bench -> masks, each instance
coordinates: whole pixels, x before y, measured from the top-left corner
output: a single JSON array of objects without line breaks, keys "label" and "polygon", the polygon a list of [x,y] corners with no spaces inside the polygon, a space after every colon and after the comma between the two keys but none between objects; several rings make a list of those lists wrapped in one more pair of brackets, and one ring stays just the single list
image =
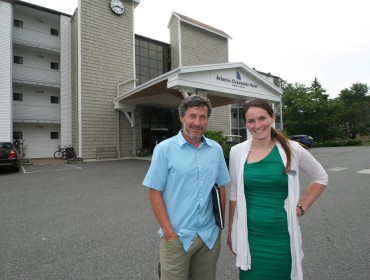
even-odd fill
[{"label": "bench", "polygon": [[117,158],[117,148],[115,147],[97,147],[96,150],[96,159],[103,158]]}]

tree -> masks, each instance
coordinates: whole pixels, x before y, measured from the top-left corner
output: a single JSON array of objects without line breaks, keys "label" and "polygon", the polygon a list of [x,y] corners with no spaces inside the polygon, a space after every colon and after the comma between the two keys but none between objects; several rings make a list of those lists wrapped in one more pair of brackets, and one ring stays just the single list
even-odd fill
[{"label": "tree", "polygon": [[312,136],[318,142],[329,139],[333,137],[333,123],[332,112],[327,94],[325,94],[326,90],[321,87],[321,86],[316,77],[309,88],[301,84],[284,84],[283,89],[284,93],[282,97],[284,126],[287,134],[307,134]]},{"label": "tree", "polygon": [[314,140],[318,142],[332,138],[333,130],[332,132],[333,126],[333,113],[330,107],[328,100],[329,95],[327,94],[325,88],[324,90],[316,77],[308,89],[309,98],[312,103],[312,110],[310,115],[311,127],[311,135],[316,139]]},{"label": "tree", "polygon": [[304,120],[304,111],[305,98],[307,89],[304,85],[296,83],[294,85],[290,83],[286,84],[283,84],[283,90],[284,92],[282,98],[282,107],[283,115],[284,127],[288,135],[289,134],[302,134],[302,129],[301,125]]},{"label": "tree", "polygon": [[353,139],[359,134],[365,135],[369,135],[370,131],[370,103],[369,88],[366,84],[358,83],[354,83],[349,89],[347,88],[343,89],[337,98],[338,104],[339,115],[339,119],[344,130],[347,136]]}]

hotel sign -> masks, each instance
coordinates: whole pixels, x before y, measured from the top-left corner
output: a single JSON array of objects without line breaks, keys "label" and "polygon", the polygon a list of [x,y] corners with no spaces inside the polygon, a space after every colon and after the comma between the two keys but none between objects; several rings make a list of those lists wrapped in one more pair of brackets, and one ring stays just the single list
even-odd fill
[{"label": "hotel sign", "polygon": [[228,83],[230,86],[240,88],[258,88],[258,86],[257,84],[246,80],[247,79],[242,78],[239,71],[236,71],[235,76],[233,77],[229,77],[221,75],[216,75],[216,80],[224,83]]}]

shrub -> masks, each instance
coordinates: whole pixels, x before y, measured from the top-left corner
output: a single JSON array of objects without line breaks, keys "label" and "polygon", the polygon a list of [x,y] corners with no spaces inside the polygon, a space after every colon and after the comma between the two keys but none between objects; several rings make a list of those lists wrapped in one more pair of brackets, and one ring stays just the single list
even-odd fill
[{"label": "shrub", "polygon": [[315,143],[315,147],[334,147],[351,146],[355,146],[362,145],[362,141],[358,139],[349,139],[345,140],[337,141],[331,140],[333,141],[327,141],[319,143]]},{"label": "shrub", "polygon": [[221,131],[215,131],[209,130],[211,131],[206,131],[205,135],[206,137],[211,139],[215,141],[221,145],[222,147],[225,143],[226,144],[227,137],[223,135],[223,132]]},{"label": "shrub", "polygon": [[205,135],[206,137],[215,141],[218,143],[219,143],[223,150],[224,156],[228,167],[229,161],[229,156],[231,148],[234,144],[230,144],[226,143],[227,141],[227,137],[223,135],[223,132],[221,131],[206,131]]}]

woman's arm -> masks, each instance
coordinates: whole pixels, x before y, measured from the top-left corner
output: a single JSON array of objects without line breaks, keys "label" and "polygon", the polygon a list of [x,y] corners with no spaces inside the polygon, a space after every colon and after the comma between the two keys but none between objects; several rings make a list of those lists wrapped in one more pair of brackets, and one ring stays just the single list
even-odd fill
[{"label": "woman's arm", "polygon": [[305,173],[311,178],[311,183],[308,187],[306,191],[298,202],[298,206],[296,207],[297,215],[302,216],[311,206],[318,198],[324,190],[328,182],[328,176],[326,172],[322,166],[305,148],[299,147],[300,151],[300,155],[299,166],[303,171]]},{"label": "woman's arm", "polygon": [[307,212],[311,205],[314,203],[324,190],[326,186],[318,183],[312,182],[307,189],[307,190],[302,197],[298,203],[299,206],[296,207],[297,216],[302,216],[306,212]]},{"label": "woman's arm", "polygon": [[230,189],[229,208],[229,212],[228,231],[227,244],[230,250],[235,254],[235,252],[233,252],[232,245],[232,229],[234,220],[234,216],[237,202],[237,177],[236,164],[237,154],[235,151],[236,146],[235,146],[231,148],[229,160],[229,168],[231,181],[230,182]]},{"label": "woman's arm", "polygon": [[238,202],[230,200],[229,203],[229,216],[228,231],[227,244],[230,250],[235,254],[235,252],[233,252],[232,245],[231,233],[233,224],[234,215],[236,207],[236,203]]}]

